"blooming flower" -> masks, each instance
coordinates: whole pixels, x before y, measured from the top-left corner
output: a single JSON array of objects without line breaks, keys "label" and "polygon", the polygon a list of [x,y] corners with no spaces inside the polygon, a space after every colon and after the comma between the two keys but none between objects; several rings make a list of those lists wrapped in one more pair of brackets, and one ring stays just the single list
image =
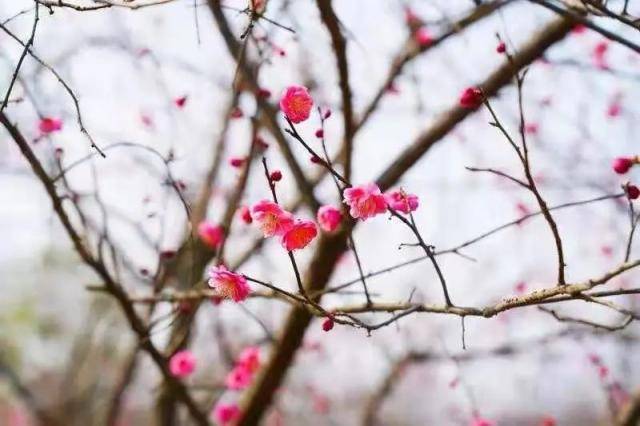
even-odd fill
[{"label": "blooming flower", "polygon": [[317,220],[319,224],[321,229],[327,232],[332,232],[339,226],[342,219],[342,214],[338,208],[328,205],[319,207],[317,214]]},{"label": "blooming flower", "polygon": [[262,200],[252,207],[252,217],[258,224],[265,237],[270,237],[276,235],[282,235],[288,231],[293,225],[293,215],[290,213],[284,210],[277,204],[266,200]]},{"label": "blooming flower", "polygon": [[171,358],[169,362],[169,367],[171,374],[177,377],[181,378],[186,377],[193,373],[195,369],[196,363],[196,358],[190,351],[186,350],[182,350],[175,353]]},{"label": "blooming flower", "polygon": [[214,408],[213,415],[215,421],[222,425],[228,425],[234,422],[240,418],[241,412],[237,404],[219,404]]},{"label": "blooming flower", "polygon": [[615,172],[619,174],[624,174],[628,172],[634,164],[634,159],[629,157],[619,157],[615,159],[612,164],[612,167]]},{"label": "blooming flower", "polygon": [[38,127],[41,133],[45,134],[49,134],[61,130],[63,125],[62,120],[60,119],[48,117],[45,117],[40,120]]},{"label": "blooming flower", "polygon": [[418,208],[419,204],[419,200],[417,196],[413,194],[406,194],[404,191],[400,190],[399,191],[395,191],[385,194],[385,199],[387,204],[394,210],[407,214],[414,211]]},{"label": "blooming flower", "polygon": [[235,390],[241,390],[247,388],[251,383],[253,375],[247,368],[241,365],[236,365],[227,375],[225,379],[225,384],[228,389]]},{"label": "blooming flower", "polygon": [[213,249],[217,248],[223,240],[224,236],[224,228],[220,225],[215,225],[208,221],[203,221],[198,225],[197,232],[199,237],[204,244]]},{"label": "blooming flower", "polygon": [[310,114],[310,111],[313,105],[313,100],[305,87],[301,86],[297,86],[289,86],[286,90],[280,101],[280,108],[291,122],[295,123],[299,123],[308,119]]},{"label": "blooming flower", "polygon": [[414,39],[421,47],[425,47],[429,45],[433,42],[433,38],[430,33],[426,28],[422,27],[415,31],[413,35]]},{"label": "blooming flower", "polygon": [[480,106],[483,101],[483,94],[480,88],[474,87],[469,87],[464,90],[459,99],[459,103],[462,108],[469,109],[474,109]]},{"label": "blooming flower", "polygon": [[255,373],[259,369],[260,365],[260,351],[259,347],[255,346],[249,346],[244,349],[240,354],[237,361],[237,365],[242,366],[251,373]]},{"label": "blooming flower", "polygon": [[358,218],[365,220],[378,214],[383,213],[387,210],[387,207],[385,199],[377,185],[374,183],[358,186],[345,189],[343,193],[344,197],[344,201],[350,208],[350,215],[354,218]]},{"label": "blooming flower", "polygon": [[237,302],[245,300],[248,296],[250,292],[250,288],[245,277],[243,275],[227,270],[225,266],[222,265],[210,268],[209,275],[208,285],[217,291],[222,298],[229,298]]},{"label": "blooming flower", "polygon": [[287,232],[282,235],[281,242],[282,246],[288,251],[291,251],[301,249],[307,246],[317,235],[317,228],[315,222],[304,220],[297,220]]}]

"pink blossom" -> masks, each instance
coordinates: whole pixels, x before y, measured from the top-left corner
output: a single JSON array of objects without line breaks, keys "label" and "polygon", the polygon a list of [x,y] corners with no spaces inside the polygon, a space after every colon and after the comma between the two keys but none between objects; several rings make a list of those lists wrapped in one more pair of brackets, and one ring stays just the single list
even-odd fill
[{"label": "pink blossom", "polygon": [[613,118],[619,116],[622,110],[622,107],[619,101],[615,100],[608,106],[607,111],[607,116],[611,118]]},{"label": "pink blossom", "polygon": [[270,237],[276,235],[280,236],[286,233],[293,225],[293,215],[290,213],[284,210],[277,204],[266,200],[263,200],[252,207],[252,217],[258,224],[265,237]]},{"label": "pink blossom", "polygon": [[245,300],[248,296],[250,292],[250,288],[245,277],[243,275],[227,270],[225,266],[222,265],[210,268],[209,275],[208,285],[217,291],[219,296],[231,299],[237,302]]},{"label": "pink blossom", "polygon": [[196,359],[194,355],[188,350],[181,350],[183,351],[176,352],[171,358],[169,362],[169,368],[172,375],[179,378],[183,378],[188,376],[194,372],[196,365]]},{"label": "pink blossom", "polygon": [[259,369],[261,361],[260,358],[260,351],[259,347],[255,346],[249,346],[244,349],[240,354],[237,361],[237,364],[242,366],[250,372],[255,373]]},{"label": "pink blossom", "polygon": [[496,424],[495,423],[487,419],[485,419],[477,416],[472,419],[470,426],[493,426]]},{"label": "pink blossom", "polygon": [[296,123],[302,122],[308,119],[313,105],[313,101],[307,89],[302,86],[297,86],[289,86],[286,90],[280,101],[280,108],[291,122]]},{"label": "pink blossom", "polygon": [[429,45],[433,42],[433,38],[429,31],[426,28],[422,27],[415,31],[413,35],[414,39],[418,44],[419,46],[424,47],[425,47]]},{"label": "pink blossom", "polygon": [[602,69],[607,69],[608,67],[606,56],[607,50],[608,52],[609,45],[608,41],[603,40],[595,45],[593,51],[593,55],[596,66]]},{"label": "pink blossom", "polygon": [[237,404],[219,404],[214,408],[213,415],[215,421],[222,425],[228,425],[240,419],[241,413],[240,409]]},{"label": "pink blossom", "polygon": [[350,208],[350,215],[354,218],[359,218],[365,220],[378,214],[383,213],[387,210],[387,205],[385,199],[378,186],[374,183],[348,188],[344,190],[344,201]]},{"label": "pink blossom", "polygon": [[224,236],[224,228],[220,225],[216,225],[211,222],[207,221],[203,221],[198,225],[197,232],[200,239],[204,244],[213,249],[217,248],[223,240]]},{"label": "pink blossom", "polygon": [[63,123],[61,119],[54,118],[48,117],[44,117],[40,120],[38,128],[44,134],[50,134],[57,131],[59,131],[63,128]]},{"label": "pink blossom", "polygon": [[547,415],[542,418],[540,422],[540,426],[556,426],[557,424],[557,422],[554,417]]},{"label": "pink blossom", "polygon": [[342,214],[339,209],[333,206],[329,205],[324,205],[319,208],[317,214],[317,220],[322,230],[328,232],[332,232],[339,227],[342,218]]},{"label": "pink blossom", "polygon": [[419,204],[419,200],[417,196],[413,194],[407,194],[402,190],[398,190],[400,191],[395,191],[385,194],[385,199],[387,204],[394,210],[407,214],[414,211],[418,208]]},{"label": "pink blossom", "polygon": [[464,90],[459,99],[459,103],[462,108],[469,109],[474,109],[478,107],[482,104],[483,100],[483,94],[480,88],[474,87],[469,87]]},{"label": "pink blossom", "polygon": [[308,245],[317,235],[317,227],[314,222],[306,220],[297,220],[287,232],[282,235],[281,244],[287,251],[302,249]]},{"label": "pink blossom", "polygon": [[247,388],[251,383],[253,375],[247,368],[241,365],[236,365],[227,375],[225,379],[225,384],[228,389],[235,390],[241,390]]}]

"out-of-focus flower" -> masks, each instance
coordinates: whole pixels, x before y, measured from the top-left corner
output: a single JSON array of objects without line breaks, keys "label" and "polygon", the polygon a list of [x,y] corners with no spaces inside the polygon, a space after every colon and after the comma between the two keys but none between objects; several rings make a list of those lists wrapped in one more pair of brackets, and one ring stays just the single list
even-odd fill
[{"label": "out-of-focus flower", "polygon": [[483,100],[483,94],[480,88],[474,87],[469,87],[464,90],[461,95],[459,99],[459,103],[462,108],[469,109],[474,109],[478,107],[482,104]]},{"label": "out-of-focus flower", "polygon": [[216,225],[211,222],[207,221],[203,221],[198,225],[197,232],[199,237],[204,244],[213,249],[217,248],[223,240],[224,236],[224,228],[220,225]]},{"label": "out-of-focus flower", "polygon": [[333,232],[339,226],[342,219],[342,214],[339,209],[333,206],[328,205],[324,205],[319,208],[317,214],[317,220],[319,224],[321,229],[327,232]]},{"label": "out-of-focus flower", "polygon": [[231,424],[235,422],[240,419],[241,413],[240,409],[237,404],[219,404],[215,407],[212,415],[215,421],[219,423],[222,426],[226,426]]},{"label": "out-of-focus flower", "polygon": [[49,117],[43,117],[40,121],[38,127],[41,133],[46,134],[50,134],[61,130],[63,126],[63,123],[61,119]]},{"label": "out-of-focus flower", "polygon": [[194,372],[196,365],[196,359],[194,355],[188,350],[181,350],[183,351],[176,352],[171,358],[169,362],[169,369],[172,375],[176,377],[183,378],[188,376]]}]

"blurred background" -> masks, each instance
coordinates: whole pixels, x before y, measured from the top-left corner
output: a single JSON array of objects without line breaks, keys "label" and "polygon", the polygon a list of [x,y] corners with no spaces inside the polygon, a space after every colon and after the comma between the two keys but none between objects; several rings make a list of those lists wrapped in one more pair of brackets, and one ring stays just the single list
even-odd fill
[{"label": "blurred background", "polygon": [[[105,262],[131,296],[151,295],[168,258],[181,254],[190,229],[184,202],[193,207],[211,181],[205,216],[214,222],[222,221],[244,169],[231,166],[231,158],[245,158],[256,135],[266,142],[269,168],[283,170],[277,191],[283,205],[297,201],[300,190],[271,131],[253,124],[257,98],[239,82],[237,59],[230,53],[206,1],[176,0],[134,9],[143,1],[122,2],[117,6],[91,1],[73,3],[103,9],[81,10],[25,0],[0,1],[0,23],[25,43],[30,39],[37,3],[39,20],[31,49],[49,68],[26,54],[4,112],[16,124],[52,178],[65,170],[56,185],[71,219],[91,248],[105,252]],[[416,312],[372,333],[338,324],[327,334],[318,319],[312,322],[262,425],[467,425],[482,418],[500,425],[610,425],[640,387],[638,325],[633,322],[616,331],[558,319],[532,306],[510,310],[492,318],[466,317],[463,343],[460,317]],[[102,279],[82,263],[40,184],[7,131],[1,130],[0,141],[0,424],[129,425],[163,424],[156,412],[164,381],[112,297],[99,290]],[[461,91],[482,82],[508,59],[496,51],[499,36],[512,56],[558,15],[533,1],[509,1],[430,49],[412,55],[390,88],[385,86],[393,62],[406,49],[415,49],[413,18],[435,38],[453,28],[480,3],[467,0],[402,1],[337,0],[332,3],[345,37],[354,111],[358,118],[381,89],[382,99],[354,139],[352,183],[372,182],[415,138],[457,104]],[[549,207],[621,193],[624,183],[638,181],[638,171],[621,176],[610,169],[613,158],[638,154],[640,59],[638,52],[580,25],[531,64],[522,91],[533,176]],[[448,249],[540,209],[529,191],[495,174],[468,171],[467,167],[495,169],[522,177],[522,164],[482,107],[439,140],[396,184],[421,199],[414,217],[424,239],[438,250]],[[203,302],[199,310],[177,302],[138,306],[138,312],[149,321],[151,341],[164,352],[178,323],[194,315],[188,346],[198,360],[195,373],[182,381],[207,414],[216,403],[241,401],[244,392],[225,389],[224,380],[237,354],[247,346],[259,346],[263,363],[274,350],[290,305],[268,298],[251,298],[242,304]],[[331,40],[314,1],[269,0],[264,19],[256,20],[243,57],[260,64],[257,82],[274,108],[283,90],[291,84],[307,85],[316,105],[334,112],[323,125],[327,149],[333,155],[340,150],[344,134],[340,85]],[[556,284],[556,249],[546,221],[537,216],[438,259],[454,303],[482,308],[507,298]],[[598,277],[624,262],[630,230],[630,200],[618,196],[553,212],[565,247],[567,282],[574,283]],[[298,289],[286,254],[274,239],[255,249],[261,232],[234,217],[225,246],[225,261],[241,272],[294,292]],[[364,272],[373,272],[423,255],[421,248],[399,245],[414,242],[412,233],[400,223],[383,214],[358,226],[353,233]],[[428,261],[420,261],[367,280],[375,301],[443,303],[437,276]],[[580,300],[551,306],[561,318],[581,318],[611,327],[625,322],[624,314]],[[6,94],[24,48],[6,32],[0,32],[0,94]],[[518,90],[510,83],[490,102],[505,127],[516,136],[519,123]],[[239,205],[250,205],[271,196],[259,162],[255,160]],[[245,0],[226,0],[223,9],[237,43],[251,20]],[[640,42],[639,30],[607,16],[592,16],[593,22],[635,44]],[[335,285],[359,278],[352,252],[343,254],[328,284]],[[322,300],[326,309],[364,302],[357,284],[349,292],[330,293]],[[309,179],[321,171],[302,147],[286,136],[292,152]],[[341,205],[331,179],[323,179],[313,192],[321,204]],[[320,119],[316,113],[295,128],[316,148]],[[98,156],[80,127],[75,101],[51,69],[68,85],[77,100],[83,126],[107,156]],[[603,289],[633,288],[637,271],[613,278]],[[637,294],[606,299],[638,313]],[[296,254],[301,270],[306,270],[318,242]],[[61,129],[42,131],[44,118],[59,120]],[[359,315],[370,323],[390,318],[389,313]],[[173,424],[193,424],[181,407]],[[627,6],[630,16],[640,16],[640,4],[632,0]],[[303,205],[297,215],[313,220],[315,212]],[[209,174],[214,157],[220,162],[214,183]],[[607,7],[619,12],[625,1],[609,1]],[[163,292],[182,287],[169,279]],[[631,244],[630,260],[637,259],[638,248]]]}]

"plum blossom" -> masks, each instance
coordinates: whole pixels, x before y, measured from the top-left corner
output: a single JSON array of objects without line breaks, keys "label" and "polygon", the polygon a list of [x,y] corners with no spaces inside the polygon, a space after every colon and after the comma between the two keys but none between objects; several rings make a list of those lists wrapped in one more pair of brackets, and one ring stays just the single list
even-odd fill
[{"label": "plum blossom", "polygon": [[350,208],[349,214],[354,218],[364,220],[375,216],[386,211],[387,207],[386,201],[379,188],[375,183],[371,183],[345,189],[343,193],[344,197],[344,201]]},{"label": "plum blossom", "polygon": [[209,275],[208,285],[217,291],[221,297],[231,299],[236,302],[240,302],[246,299],[250,292],[250,288],[245,277],[243,275],[229,271],[225,266],[222,265],[210,268]]},{"label": "plum blossom", "polygon": [[317,220],[319,224],[321,229],[326,232],[332,232],[336,230],[340,224],[342,218],[342,214],[339,209],[333,206],[329,205],[324,205],[319,208],[317,214]]},{"label": "plum blossom", "polygon": [[233,422],[237,421],[240,417],[241,413],[240,409],[237,404],[219,404],[214,408],[213,415],[216,422],[224,426],[229,425]]},{"label": "plum blossom", "polygon": [[171,358],[169,362],[169,368],[172,375],[179,378],[183,378],[188,376],[194,372],[196,364],[196,359],[194,355],[188,350],[183,350],[175,353]]},{"label": "plum blossom", "polygon": [[255,346],[249,346],[244,349],[240,354],[237,361],[237,364],[244,367],[248,371],[253,374],[259,369],[260,365],[260,351],[259,347]]},{"label": "plum blossom", "polygon": [[287,88],[280,101],[280,108],[289,120],[294,123],[299,123],[308,119],[313,105],[313,101],[306,87],[293,85]]},{"label": "plum blossom", "polygon": [[235,390],[241,390],[247,388],[251,383],[253,375],[245,366],[241,365],[236,365],[227,375],[225,379],[225,384],[228,389]]},{"label": "plum blossom", "polygon": [[209,247],[213,249],[217,248],[220,245],[224,238],[224,228],[220,225],[216,225],[211,222],[207,221],[202,221],[198,226],[197,230],[198,236],[203,243]]},{"label": "plum blossom", "polygon": [[48,117],[43,117],[39,123],[38,128],[42,134],[50,134],[61,130],[63,126],[63,123],[61,119]]},{"label": "plum blossom", "polygon": [[263,233],[264,237],[270,237],[275,235],[280,236],[285,234],[293,225],[293,215],[290,213],[284,210],[277,204],[267,200],[263,200],[252,206],[252,217],[257,223]]},{"label": "plum blossom", "polygon": [[317,227],[314,222],[306,220],[297,220],[287,232],[282,235],[281,240],[281,244],[287,251],[291,251],[301,249],[307,246],[317,235]]},{"label": "plum blossom", "polygon": [[385,199],[388,205],[394,210],[407,214],[414,211],[418,208],[419,204],[419,200],[417,196],[413,194],[407,194],[402,190],[398,190],[400,191],[395,191],[385,194]]}]

